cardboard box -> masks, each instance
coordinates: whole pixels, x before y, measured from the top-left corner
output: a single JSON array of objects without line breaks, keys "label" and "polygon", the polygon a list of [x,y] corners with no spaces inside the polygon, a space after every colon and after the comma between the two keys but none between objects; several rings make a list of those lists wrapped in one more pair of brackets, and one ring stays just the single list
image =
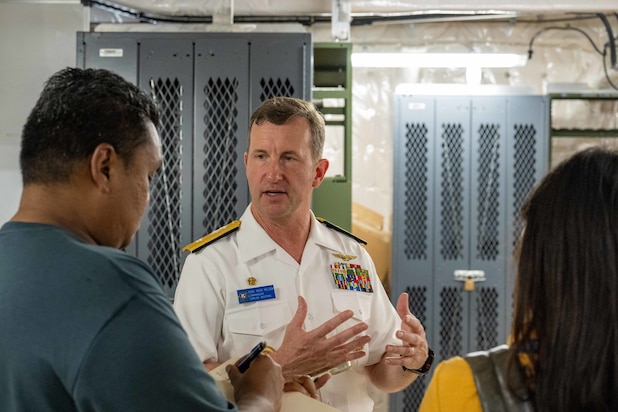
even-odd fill
[{"label": "cardboard box", "polygon": [[383,225],[384,219],[382,215],[357,203],[353,203],[352,208],[352,233],[366,241],[365,247],[372,258],[379,276],[389,296],[391,287],[390,283],[391,263],[391,257],[392,249],[391,245],[392,233],[383,230]]}]

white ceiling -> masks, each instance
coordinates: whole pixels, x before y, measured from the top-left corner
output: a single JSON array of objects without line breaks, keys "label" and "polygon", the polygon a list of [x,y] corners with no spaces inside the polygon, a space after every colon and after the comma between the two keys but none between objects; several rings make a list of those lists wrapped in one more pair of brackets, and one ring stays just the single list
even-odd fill
[{"label": "white ceiling", "polygon": [[[415,13],[472,12],[515,12],[527,14],[536,13],[601,12],[618,12],[618,0],[594,0],[590,1],[578,0],[427,0],[423,1],[389,0],[338,0],[342,3],[349,3],[352,15],[372,14]],[[148,12],[167,15],[213,15],[219,11],[232,9],[234,15],[258,16],[295,15],[317,15],[330,14],[332,10],[332,0],[166,0],[125,0],[119,1],[105,0],[100,3],[113,3]]]}]

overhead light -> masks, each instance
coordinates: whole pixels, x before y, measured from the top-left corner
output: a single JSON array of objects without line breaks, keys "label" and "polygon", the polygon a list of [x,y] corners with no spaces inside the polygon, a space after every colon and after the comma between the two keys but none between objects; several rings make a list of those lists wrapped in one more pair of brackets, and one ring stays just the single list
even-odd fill
[{"label": "overhead light", "polygon": [[470,67],[491,68],[504,68],[525,66],[527,62],[527,54],[499,53],[408,53],[404,52],[398,53],[366,53],[352,53],[351,58],[352,67],[407,68],[405,67],[432,68],[466,68]]},{"label": "overhead light", "polygon": [[395,94],[400,95],[432,96],[441,95],[467,95],[485,95],[489,96],[502,95],[527,95],[534,94],[532,87],[526,86],[512,86],[488,84],[484,85],[475,84],[455,84],[451,83],[445,84],[410,83],[404,83],[396,85]]}]

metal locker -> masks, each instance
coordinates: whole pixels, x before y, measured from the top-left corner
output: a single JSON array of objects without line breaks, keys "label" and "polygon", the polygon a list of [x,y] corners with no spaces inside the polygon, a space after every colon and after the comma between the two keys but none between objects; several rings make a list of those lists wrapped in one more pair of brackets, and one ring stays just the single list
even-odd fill
[{"label": "metal locker", "polygon": [[139,67],[139,86],[153,96],[159,105],[161,118],[159,132],[162,145],[163,162],[160,170],[151,184],[151,200],[136,237],[137,256],[148,263],[158,276],[168,296],[173,296],[184,258],[181,251],[182,247],[192,241],[193,235],[191,228],[192,171],[193,167],[191,154],[193,150],[192,135],[193,114],[191,109],[193,100],[193,48],[191,42],[178,38],[157,39],[148,37],[140,39]]},{"label": "metal locker", "polygon": [[511,253],[508,257],[506,268],[506,295],[507,299],[505,315],[505,323],[509,332],[512,319],[514,280],[515,272],[511,255],[521,234],[523,227],[523,222],[521,218],[520,209],[526,198],[535,186],[549,170],[550,147],[549,118],[550,105],[546,96],[508,96],[507,101],[507,178],[506,243]]},{"label": "metal locker", "polygon": [[[428,340],[433,341],[431,331],[434,330],[432,314],[435,303],[433,275],[435,269],[434,252],[435,248],[433,223],[435,219],[436,209],[434,191],[437,186],[436,168],[432,167],[436,156],[435,131],[436,102],[432,97],[396,96],[394,107],[395,128],[394,151],[394,191],[393,226],[399,226],[399,230],[393,230],[393,262],[392,295],[393,299],[403,291],[408,292],[410,309],[425,327]],[[418,378],[410,387],[390,397],[390,411],[414,410],[418,407],[428,382],[428,376]]]},{"label": "metal locker", "polygon": [[485,281],[475,283],[474,293],[465,292],[470,298],[469,340],[464,346],[467,352],[487,349],[506,342],[507,335],[506,326],[503,321],[506,301],[506,260],[511,251],[506,244],[506,178],[507,170],[506,147],[506,99],[502,96],[481,97],[471,98],[471,130],[472,134],[470,167],[471,179],[470,194],[471,210],[469,242],[470,250],[468,267],[461,268],[484,272]]},{"label": "metal locker", "polygon": [[[492,347],[507,341],[511,321],[513,276],[512,255],[521,227],[519,209],[526,196],[547,170],[547,105],[543,96],[395,96],[393,264],[393,298],[403,291],[410,293],[410,308],[425,326],[429,343],[436,353],[436,363],[450,357]],[[427,375],[400,393],[391,396],[391,411],[417,411],[431,375]],[[465,290],[463,279],[475,278],[473,290]]]},{"label": "metal locker", "polygon": [[453,280],[454,271],[468,268],[471,247],[469,241],[471,223],[471,152],[470,99],[465,97],[445,97],[437,100],[436,133],[433,140],[438,147],[435,159],[431,163],[436,169],[437,180],[434,193],[437,211],[434,222],[429,223],[434,229],[435,252],[433,257],[436,267],[434,274],[434,292],[436,299],[432,312],[433,321],[428,338],[439,360],[458,354],[466,349],[470,331],[465,325],[468,321],[465,310],[469,305],[469,295],[463,293],[461,284]]},{"label": "metal locker", "polygon": [[77,67],[85,67],[100,68],[110,70],[120,75],[127,80],[138,85],[137,72],[138,50],[138,42],[136,37],[127,37],[122,34],[104,33],[90,33],[78,32],[76,41],[77,49],[76,53]]},{"label": "metal locker", "polygon": [[246,149],[250,112],[249,105],[249,46],[246,38],[231,38],[221,35],[196,40],[195,46],[195,87],[194,180],[193,216],[195,237],[208,233],[226,224],[240,216],[249,202],[249,195],[244,170],[243,154]]},{"label": "metal locker", "polygon": [[184,258],[181,248],[193,240],[239,217],[250,201],[244,170],[243,154],[246,149],[250,114],[264,99],[277,95],[311,99],[311,35],[307,33],[178,33],[156,32],[110,32],[94,33],[78,32],[77,37],[77,66],[109,69],[132,81],[155,98],[161,109],[161,135],[163,155],[163,167],[152,185],[151,201],[135,239],[125,250],[151,265],[169,297],[173,297]]},{"label": "metal locker", "polygon": [[272,33],[265,33],[260,36],[253,36],[250,43],[251,73],[250,71],[251,99],[250,114],[265,100],[275,96],[303,97],[307,100],[311,100],[312,73],[312,48],[310,34],[297,34],[293,36],[288,36]]}]

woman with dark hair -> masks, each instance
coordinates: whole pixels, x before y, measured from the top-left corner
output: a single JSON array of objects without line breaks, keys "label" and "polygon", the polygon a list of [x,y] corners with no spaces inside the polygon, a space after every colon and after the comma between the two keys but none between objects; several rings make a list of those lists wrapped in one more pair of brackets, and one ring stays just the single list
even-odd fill
[{"label": "woman with dark hair", "polygon": [[424,397],[420,411],[618,411],[618,153],[602,148],[590,148],[574,155],[551,171],[529,197],[522,210],[526,225],[516,252],[517,274],[515,289],[515,308],[510,345],[447,360],[438,366]]}]

